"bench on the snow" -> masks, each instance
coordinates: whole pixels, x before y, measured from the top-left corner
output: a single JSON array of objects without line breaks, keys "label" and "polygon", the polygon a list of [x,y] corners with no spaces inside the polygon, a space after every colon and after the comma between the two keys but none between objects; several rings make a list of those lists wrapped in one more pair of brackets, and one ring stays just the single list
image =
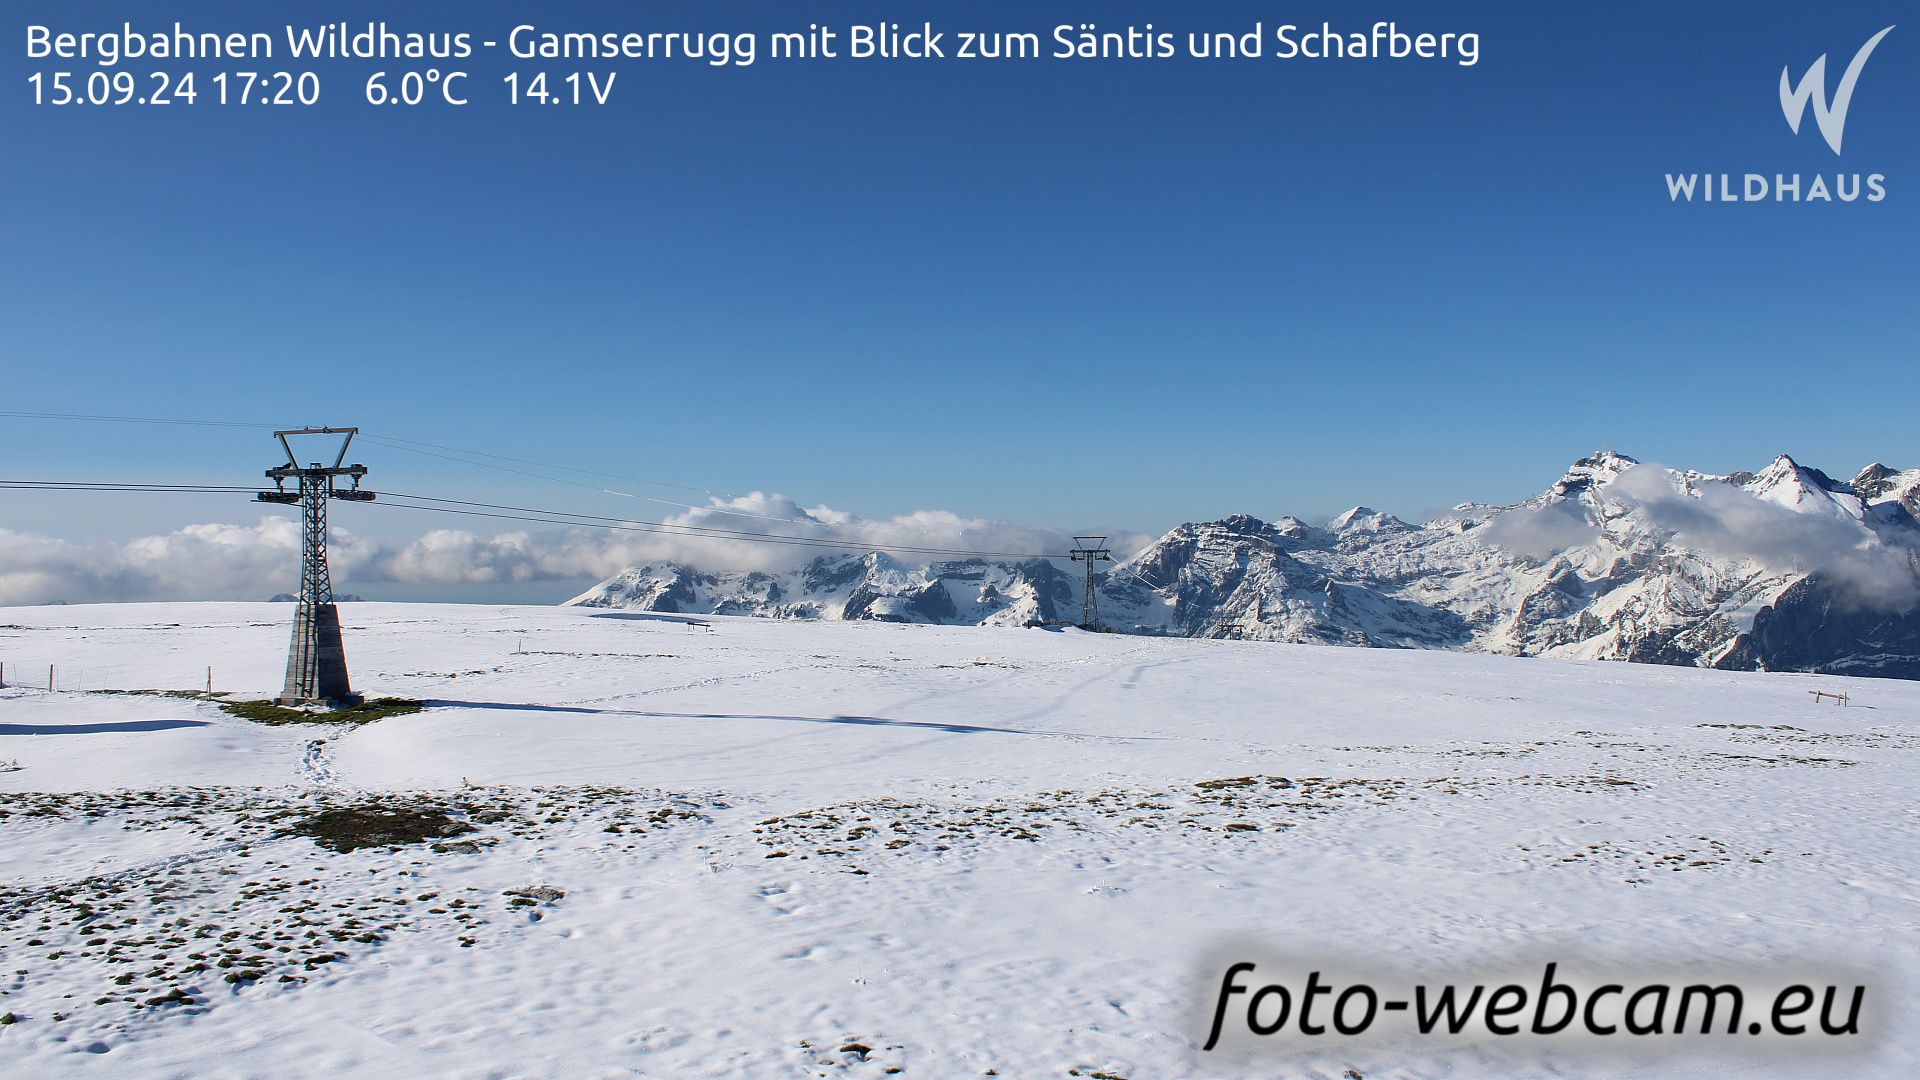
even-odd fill
[{"label": "bench on the snow", "polygon": [[1845,706],[1849,705],[1849,696],[1845,693],[1837,693],[1818,690],[1810,690],[1809,692],[1815,699],[1816,706],[1824,698],[1833,698],[1838,705]]}]

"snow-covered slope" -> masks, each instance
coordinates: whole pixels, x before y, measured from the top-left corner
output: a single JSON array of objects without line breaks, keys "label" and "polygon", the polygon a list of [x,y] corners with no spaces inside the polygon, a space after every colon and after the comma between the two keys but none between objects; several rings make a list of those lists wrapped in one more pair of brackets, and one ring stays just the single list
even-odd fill
[{"label": "snow-covered slope", "polygon": [[[1246,515],[1182,525],[1102,574],[1097,585],[1103,625],[1129,633],[1401,647],[1453,648],[1496,653],[1920,678],[1919,547],[1920,472],[1869,467],[1849,485],[1782,455],[1758,473],[1721,475],[1647,467],[1620,453],[1602,452],[1576,462],[1540,495],[1513,505],[1469,504],[1419,527],[1360,506],[1317,528],[1292,517],[1269,523]],[[877,554],[826,557],[787,574],[714,573],[676,566],[631,568],[570,602],[578,605],[644,610],[929,623],[1010,625],[1078,619],[1081,579],[1044,560],[1006,565],[974,561],[907,565]]]},{"label": "snow-covered slope", "polygon": [[[128,1079],[273,1077],[1028,1078],[1512,1077],[1889,1078],[1920,1075],[1920,908],[1912,792],[1920,779],[1920,683],[1024,629],[685,617],[603,609],[362,604],[343,608],[348,658],[361,691],[425,700],[426,712],[359,725],[259,726],[186,696],[0,689],[0,1015],[0,1076]],[[1545,960],[1568,982],[1616,972],[1636,980],[1864,985],[1860,1038],[1404,1038],[1310,1038],[1204,1053],[1211,996],[1228,961],[1290,957],[1290,973],[1348,968],[1439,983],[1538,976]],[[280,687],[289,610],[265,603],[0,608],[0,657],[11,680],[48,667],[94,691],[198,689],[210,664],[219,689],[258,698]],[[311,836],[321,815],[400,811],[470,832],[337,852]],[[1813,690],[1849,693],[1849,707],[1814,700]]]}]

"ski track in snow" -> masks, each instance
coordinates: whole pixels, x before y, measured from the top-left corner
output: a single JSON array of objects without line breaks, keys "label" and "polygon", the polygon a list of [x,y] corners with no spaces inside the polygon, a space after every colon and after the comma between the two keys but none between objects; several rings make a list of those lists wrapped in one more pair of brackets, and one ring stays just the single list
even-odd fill
[{"label": "ski track in snow", "polygon": [[[1920,841],[1911,799],[1920,744],[1920,684],[1225,641],[1154,640],[1032,630],[715,620],[712,633],[558,609],[351,604],[346,647],[358,690],[426,699],[429,710],[353,728],[259,727],[185,699],[0,689],[0,802],[0,943],[10,961],[0,983],[0,1073],[28,1076],[651,1076],[1194,1077],[1691,1076],[1910,1076],[1920,1072],[1920,1021],[1907,988],[1920,942]],[[1197,1051],[1219,958],[1248,952],[1473,980],[1486,964],[1543,955],[1566,964],[1772,965],[1862,982],[1884,1002],[1877,1036],[1844,1057],[1663,1045],[1655,1052],[1571,1046],[1296,1044],[1233,1057]],[[128,689],[187,685],[210,654],[238,696],[269,696],[283,663],[282,607],[220,603],[0,611],[0,652],[119,672]],[[420,841],[332,852],[304,833],[338,812],[417,815]],[[1814,704],[1812,688],[1848,690],[1855,707]]]},{"label": "ski track in snow", "polygon": [[736,674],[714,676],[681,684],[633,690],[605,696],[567,700],[559,704],[577,706],[609,703],[644,696],[674,693],[704,688],[728,683],[747,682],[790,671],[801,670],[805,665],[790,665]]}]

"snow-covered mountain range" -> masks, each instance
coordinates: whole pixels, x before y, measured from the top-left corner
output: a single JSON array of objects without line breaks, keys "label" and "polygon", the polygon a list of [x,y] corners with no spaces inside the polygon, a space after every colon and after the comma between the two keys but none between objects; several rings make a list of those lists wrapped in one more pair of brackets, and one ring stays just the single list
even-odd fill
[{"label": "snow-covered mountain range", "polygon": [[[1462,504],[1445,516],[1418,526],[1360,506],[1319,527],[1289,516],[1270,522],[1243,515],[1181,526],[1100,574],[1097,595],[1102,625],[1126,633],[1426,648],[1747,669],[1793,670],[1920,679],[1920,469],[1897,471],[1875,463],[1845,483],[1782,455],[1760,472],[1720,475],[1644,466],[1619,453],[1602,452],[1576,462],[1540,496],[1512,505]],[[708,571],[677,565],[630,567],[567,603],[580,606],[793,618],[999,625],[1078,621],[1083,577],[1065,560],[904,562],[878,551],[819,557],[797,570],[779,573]]]}]

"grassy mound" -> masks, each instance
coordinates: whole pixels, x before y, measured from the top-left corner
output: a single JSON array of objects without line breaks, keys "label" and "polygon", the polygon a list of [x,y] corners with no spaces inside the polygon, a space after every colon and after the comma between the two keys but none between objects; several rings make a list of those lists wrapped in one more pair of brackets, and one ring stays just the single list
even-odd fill
[{"label": "grassy mound", "polygon": [[393,847],[443,839],[474,831],[474,827],[437,810],[425,808],[384,809],[369,807],[350,807],[322,811],[295,824],[291,829],[295,834],[312,837],[319,846],[343,853],[366,847]]},{"label": "grassy mound", "polygon": [[390,717],[421,712],[426,707],[418,700],[383,696],[352,707],[312,712],[278,705],[264,701],[243,701],[221,702],[219,707],[228,714],[259,723],[271,725],[302,724],[363,724]]}]

